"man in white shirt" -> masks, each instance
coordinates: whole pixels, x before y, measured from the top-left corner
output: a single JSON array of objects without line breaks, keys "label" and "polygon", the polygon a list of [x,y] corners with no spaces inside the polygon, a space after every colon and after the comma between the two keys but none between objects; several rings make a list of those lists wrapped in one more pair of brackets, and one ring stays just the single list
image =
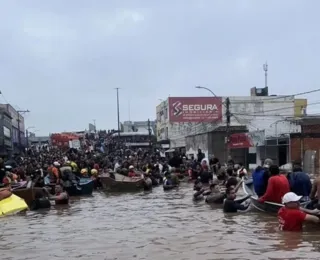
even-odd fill
[{"label": "man in white shirt", "polygon": [[122,167],[121,166],[120,161],[117,161],[115,164],[114,168],[114,172],[116,172],[118,168]]}]

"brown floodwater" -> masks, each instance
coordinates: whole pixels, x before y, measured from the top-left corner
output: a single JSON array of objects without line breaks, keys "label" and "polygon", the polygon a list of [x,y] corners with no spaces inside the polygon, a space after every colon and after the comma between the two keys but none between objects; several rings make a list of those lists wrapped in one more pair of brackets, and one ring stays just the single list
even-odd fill
[{"label": "brown floodwater", "polygon": [[156,188],[150,193],[142,193],[112,195],[96,192],[93,197],[72,199],[69,207],[53,208],[45,211],[29,212],[25,215],[10,216],[1,219],[1,231],[0,248],[1,260],[21,260],[34,259],[53,260],[57,259],[100,260],[127,260],[136,259],[171,260],[240,259],[320,259],[320,226],[308,226],[304,233],[282,233],[277,230],[277,221],[276,217],[252,211],[245,213],[231,214],[224,214],[220,207],[210,207],[203,202],[193,203],[192,198],[192,187],[188,184],[183,184],[178,191],[164,192],[161,187]]}]

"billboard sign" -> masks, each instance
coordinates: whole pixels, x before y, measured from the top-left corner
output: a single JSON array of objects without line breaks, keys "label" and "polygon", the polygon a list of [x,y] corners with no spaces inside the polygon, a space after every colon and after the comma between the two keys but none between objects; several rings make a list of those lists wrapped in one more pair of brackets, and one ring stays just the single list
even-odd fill
[{"label": "billboard sign", "polygon": [[169,119],[170,123],[184,123],[188,122],[199,123],[203,123],[222,122],[222,98],[216,97],[169,97]]},{"label": "billboard sign", "polygon": [[229,142],[228,144],[229,148],[233,149],[248,148],[252,147],[263,146],[265,142],[265,135],[264,131],[255,131],[253,132],[232,134],[229,138]]}]

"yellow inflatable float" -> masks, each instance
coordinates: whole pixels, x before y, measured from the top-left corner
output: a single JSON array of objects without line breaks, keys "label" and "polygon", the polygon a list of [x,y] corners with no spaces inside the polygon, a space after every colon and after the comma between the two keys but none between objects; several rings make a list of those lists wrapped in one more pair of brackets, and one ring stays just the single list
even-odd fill
[{"label": "yellow inflatable float", "polygon": [[13,194],[11,196],[0,201],[0,216],[3,216],[17,213],[22,211],[28,209],[28,206],[23,199]]}]

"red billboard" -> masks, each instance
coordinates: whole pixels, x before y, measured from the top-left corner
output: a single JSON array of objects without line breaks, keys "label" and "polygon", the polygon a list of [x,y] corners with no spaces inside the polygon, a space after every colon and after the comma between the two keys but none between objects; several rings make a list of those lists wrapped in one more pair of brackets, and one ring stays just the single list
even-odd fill
[{"label": "red billboard", "polygon": [[172,123],[184,123],[188,122],[201,123],[218,122],[222,121],[222,98],[218,97],[169,97],[169,121]]},{"label": "red billboard", "polygon": [[255,131],[253,132],[232,134],[229,138],[228,146],[232,149],[247,148],[253,147],[260,146],[264,145],[265,135],[264,131]]}]

